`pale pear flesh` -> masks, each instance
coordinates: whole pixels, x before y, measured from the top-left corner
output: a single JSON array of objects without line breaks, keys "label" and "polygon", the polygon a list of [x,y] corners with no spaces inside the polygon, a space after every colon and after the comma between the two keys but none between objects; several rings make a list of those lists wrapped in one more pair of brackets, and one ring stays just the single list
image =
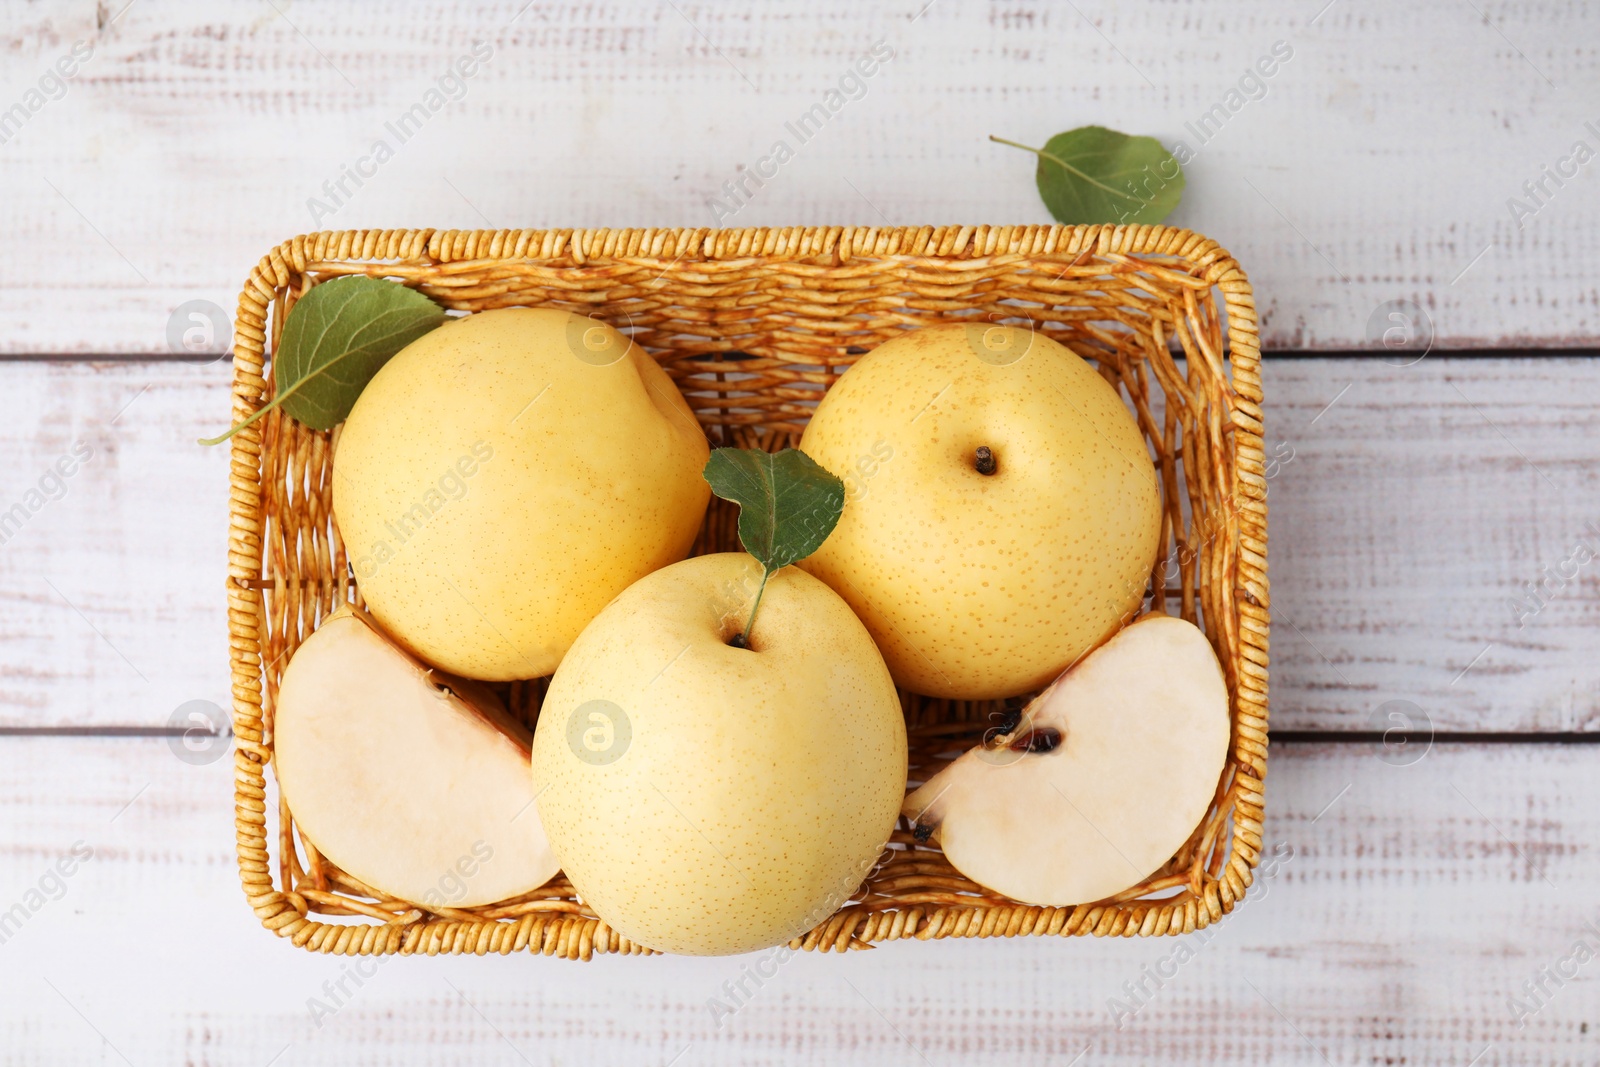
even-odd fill
[{"label": "pale pear flesh", "polygon": [[535,889],[555,875],[560,867],[539,823],[527,769],[530,737],[506,712],[496,696],[481,684],[431,671],[388,640],[365,614],[346,606],[332,615],[297,649],[284,672],[274,711],[273,758],[277,782],[302,833],[334,864],[372,888],[426,908],[461,908],[497,902]]},{"label": "pale pear flesh", "polygon": [[903,813],[926,834],[928,827],[955,869],[984,887],[1031,905],[1065,906],[1098,901],[1133,887],[1166,864],[1191,836],[1209,808],[1225,766],[1230,740],[1229,696],[1220,666],[1207,637],[1194,624],[1162,614],[1150,614],[1127,626],[1069,670],[1027,706],[1009,745],[979,746],[963,754],[905,799]]}]

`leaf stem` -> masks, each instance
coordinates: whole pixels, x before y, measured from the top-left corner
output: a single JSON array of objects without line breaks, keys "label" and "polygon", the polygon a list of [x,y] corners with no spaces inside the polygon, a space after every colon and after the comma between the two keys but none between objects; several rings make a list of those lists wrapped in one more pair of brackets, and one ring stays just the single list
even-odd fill
[{"label": "leaf stem", "polygon": [[1005,139],[990,134],[991,141],[1027,151],[1052,162],[1074,175],[1094,186],[1110,194],[1132,201],[1142,202],[1138,197],[1108,186],[1056,156],[1043,150]]},{"label": "leaf stem", "polygon": [[749,637],[764,594],[765,588],[773,572],[772,570],[764,568],[762,581],[753,605],[750,617],[744,630],[740,637],[740,647],[749,648]]},{"label": "leaf stem", "polygon": [[204,446],[212,446],[223,443],[242,430],[253,424],[275,408],[279,406],[297,391],[310,378],[307,376],[294,383],[290,388],[276,397],[243,421],[233,426],[222,435],[209,439],[199,439],[198,443]]}]

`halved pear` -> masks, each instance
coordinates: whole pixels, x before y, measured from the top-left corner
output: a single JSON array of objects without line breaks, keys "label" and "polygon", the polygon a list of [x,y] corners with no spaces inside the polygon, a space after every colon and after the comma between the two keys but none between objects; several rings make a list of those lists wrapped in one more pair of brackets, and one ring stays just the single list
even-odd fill
[{"label": "halved pear", "polygon": [[1015,728],[963,754],[908,797],[902,809],[924,839],[933,836],[957,870],[987,888],[1028,904],[1059,906],[1098,901],[1136,885],[1167,862],[1183,846],[1207,812],[1225,765],[1230,739],[1229,697],[1218,659],[1204,635],[1193,623],[1154,613],[1131,624],[1065,672],[1027,706]]},{"label": "halved pear", "polygon": [[301,645],[285,670],[277,700],[273,742],[277,781],[303,834],[330,860],[368,886],[423,907],[467,907],[496,902],[538,888],[560,869],[539,822],[529,773],[531,734],[507,714],[497,696],[481,684],[431,670],[395,645],[365,613],[347,606],[334,613]]}]

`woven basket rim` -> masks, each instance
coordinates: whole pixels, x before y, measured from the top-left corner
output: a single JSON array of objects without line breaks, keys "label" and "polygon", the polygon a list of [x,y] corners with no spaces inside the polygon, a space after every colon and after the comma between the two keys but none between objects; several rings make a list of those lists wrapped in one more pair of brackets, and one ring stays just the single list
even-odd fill
[{"label": "woven basket rim", "polygon": [[[1204,268],[1203,277],[1213,284],[1248,283],[1242,267],[1219,243],[1193,230],[1158,225],[950,224],[913,227],[805,226],[723,229],[706,227],[505,229],[368,229],[318,231],[289,238],[270,250],[251,273],[252,284],[266,265],[287,266],[298,273],[323,263],[361,261],[372,263],[429,259],[437,263],[460,263],[476,259],[551,260],[565,255],[581,266],[592,260],[679,259],[718,262],[752,259],[832,257],[842,264],[859,257],[907,256],[967,261],[998,257],[1020,258],[1089,252],[1104,256],[1172,256]],[[1257,334],[1253,303],[1248,317],[1230,324]],[[241,303],[253,286],[248,282]]]},{"label": "woven basket rim", "polygon": [[[1267,749],[1267,667],[1270,618],[1259,330],[1252,290],[1242,267],[1216,242],[1190,230],[1161,226],[1029,225],[1002,226],[546,229],[482,230],[424,229],[325,231],[294,236],[271,249],[253,268],[240,294],[236,320],[232,416],[239,423],[264,403],[269,313],[289,285],[308,274],[364,273],[396,277],[476,264],[558,266],[591,272],[613,266],[704,264],[713,271],[777,262],[829,268],[912,260],[921,268],[973,272],[1027,260],[1130,260],[1138,270],[1171,269],[1166,258],[1187,267],[1185,286],[1221,291],[1228,342],[1215,361],[1227,366],[1225,419],[1236,450],[1230,499],[1239,547],[1232,593],[1236,617],[1222,620],[1237,641],[1237,685],[1231,685],[1233,721],[1230,847],[1222,870],[1207,873],[1180,907],[1149,898],[1052,908],[1025,906],[909,908],[869,932],[834,918],[791,944],[799,948],[843,951],[901,937],[1176,934],[1203,928],[1233,910],[1251,883],[1259,855]],[[586,960],[595,952],[647,953],[591,917],[569,915],[514,923],[436,918],[412,924],[333,924],[308,918],[274,882],[266,826],[265,766],[271,759],[262,724],[264,637],[262,453],[264,421],[237,433],[231,441],[228,594],[235,750],[235,814],[239,868],[245,895],[265,927],[313,951],[347,954],[532,951]]]}]

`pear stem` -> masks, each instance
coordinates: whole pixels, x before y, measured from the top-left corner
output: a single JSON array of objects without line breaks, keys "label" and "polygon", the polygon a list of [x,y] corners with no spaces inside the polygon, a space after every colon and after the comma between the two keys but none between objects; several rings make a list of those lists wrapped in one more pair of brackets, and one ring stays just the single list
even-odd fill
[{"label": "pear stem", "polygon": [[762,581],[753,605],[750,617],[744,630],[738,639],[738,647],[749,648],[749,637],[764,594],[765,588],[773,572],[769,569],[764,568]]}]

